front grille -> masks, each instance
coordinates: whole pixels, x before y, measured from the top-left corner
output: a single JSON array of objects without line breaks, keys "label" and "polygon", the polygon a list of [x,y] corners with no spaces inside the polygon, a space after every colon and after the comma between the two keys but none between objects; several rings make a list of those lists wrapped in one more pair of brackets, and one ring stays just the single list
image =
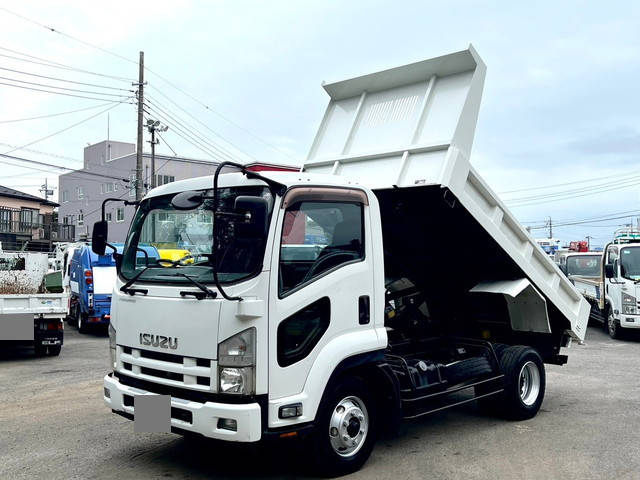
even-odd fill
[{"label": "front grille", "polygon": [[182,374],[154,369],[145,367],[141,367],[141,373],[147,375],[182,382],[184,379]]},{"label": "front grille", "polygon": [[171,417],[174,419],[180,420],[187,423],[192,424],[193,418],[192,412],[181,408],[171,407]]},{"label": "front grille", "polygon": [[183,364],[183,357],[178,355],[170,354],[159,352],[147,350],[140,350],[141,357],[164,361],[169,362]]},{"label": "front grille", "polygon": [[169,353],[140,349],[134,347],[118,346],[117,350],[119,369],[134,377],[163,384],[206,392],[210,392],[215,390],[217,374],[214,362],[209,359],[183,356]]}]

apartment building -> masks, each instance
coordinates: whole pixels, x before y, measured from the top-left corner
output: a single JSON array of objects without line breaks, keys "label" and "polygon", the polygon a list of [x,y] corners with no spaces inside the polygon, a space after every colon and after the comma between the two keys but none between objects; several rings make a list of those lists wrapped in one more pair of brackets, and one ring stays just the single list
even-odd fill
[{"label": "apartment building", "polygon": [[[102,200],[112,197],[133,200],[135,196],[134,186],[136,162],[135,144],[108,140],[84,147],[84,164],[83,169],[60,175],[58,191],[59,197],[59,219],[62,224],[75,226],[75,239],[80,240],[90,236],[94,222],[100,219]],[[156,155],[155,165],[156,171],[156,186],[179,180],[212,174],[217,164],[213,162],[186,158]],[[126,207],[121,203],[108,203],[106,210],[106,218],[109,223],[109,241],[123,242],[134,212],[134,207]],[[143,153],[143,169],[144,190],[151,188],[151,154]]]}]

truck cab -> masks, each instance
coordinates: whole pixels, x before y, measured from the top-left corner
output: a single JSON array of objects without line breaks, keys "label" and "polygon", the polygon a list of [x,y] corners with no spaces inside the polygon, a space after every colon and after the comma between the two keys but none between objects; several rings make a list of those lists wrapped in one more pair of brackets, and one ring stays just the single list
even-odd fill
[{"label": "truck cab", "polygon": [[640,238],[639,232],[627,232],[617,234],[615,241],[606,246],[604,257],[604,275],[605,293],[604,298],[607,317],[606,327],[611,337],[616,338],[622,336],[627,329],[635,329],[640,328],[640,316],[638,300],[640,296]]},{"label": "truck cab", "polygon": [[[135,420],[141,395],[166,395],[170,403],[171,431],[236,442],[302,439],[319,474],[336,475],[356,471],[370,455],[378,433],[404,419],[413,419],[473,400],[512,419],[529,419],[539,411],[545,392],[545,363],[564,364],[568,359],[561,349],[584,338],[589,305],[468,163],[486,68],[472,47],[460,52],[324,86],[331,99],[303,168],[298,172],[253,171],[229,161],[218,165],[214,175],[166,184],[150,191],[137,207],[121,256],[112,301],[109,335],[113,371],[104,378],[104,402],[114,413]],[[140,266],[135,253],[144,244],[160,250],[187,249],[190,254]],[[93,249],[102,254],[108,246],[107,221],[94,225]]]}]

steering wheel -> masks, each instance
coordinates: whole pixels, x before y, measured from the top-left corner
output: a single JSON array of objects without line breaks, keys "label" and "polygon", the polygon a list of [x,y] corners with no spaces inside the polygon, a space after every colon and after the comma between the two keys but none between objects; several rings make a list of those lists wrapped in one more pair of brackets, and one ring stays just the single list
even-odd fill
[{"label": "steering wheel", "polygon": [[[358,252],[348,251],[336,251],[320,257],[314,262],[303,278],[302,282],[305,282],[312,278],[318,271],[322,271],[321,267],[329,261],[334,259],[336,265],[337,265],[346,261],[353,260],[359,258],[360,254]],[[348,257],[344,260],[340,261],[335,261],[341,257]]]},{"label": "steering wheel", "polygon": [[190,254],[188,254],[177,260],[165,259],[161,258],[157,260],[156,259],[156,263],[161,264],[159,265],[166,264],[170,266],[184,266],[188,265],[185,261],[194,259],[194,257]]}]

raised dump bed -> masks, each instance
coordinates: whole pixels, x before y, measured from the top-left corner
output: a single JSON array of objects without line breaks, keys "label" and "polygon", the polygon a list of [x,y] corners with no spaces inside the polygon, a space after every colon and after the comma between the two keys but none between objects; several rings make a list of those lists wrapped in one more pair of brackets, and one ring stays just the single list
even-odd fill
[{"label": "raised dump bed", "polygon": [[[322,85],[331,98],[304,166],[304,171],[339,175],[372,188],[380,201],[385,251],[389,252],[385,261],[385,275],[390,278],[399,265],[413,273],[413,278],[422,276],[425,289],[430,295],[430,307],[454,319],[480,311],[494,295],[506,298],[511,326],[515,332],[546,333],[584,340],[589,312],[589,305],[474,169],[469,161],[484,82],[486,67],[471,45],[467,50],[347,80]],[[472,297],[478,295],[478,302],[460,302],[462,298]]]}]

